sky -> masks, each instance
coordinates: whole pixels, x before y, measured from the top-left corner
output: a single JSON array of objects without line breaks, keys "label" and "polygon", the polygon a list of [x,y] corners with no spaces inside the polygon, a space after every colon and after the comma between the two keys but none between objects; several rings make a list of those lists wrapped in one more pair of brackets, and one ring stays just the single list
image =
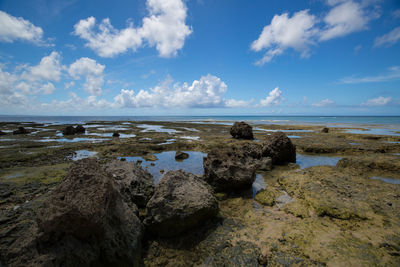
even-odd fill
[{"label": "sky", "polygon": [[0,0],[0,115],[122,115],[127,116],[162,115],[400,115],[400,1],[396,0],[184,0],[85,0]]}]

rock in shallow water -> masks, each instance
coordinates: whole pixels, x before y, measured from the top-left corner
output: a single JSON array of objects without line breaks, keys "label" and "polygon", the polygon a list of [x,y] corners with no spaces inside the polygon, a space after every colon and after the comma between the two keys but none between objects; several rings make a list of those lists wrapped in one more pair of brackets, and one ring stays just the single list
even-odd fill
[{"label": "rock in shallow water", "polygon": [[175,158],[177,160],[183,160],[189,158],[189,154],[181,151],[176,151]]},{"label": "rock in shallow water", "polygon": [[22,134],[27,134],[30,132],[23,127],[18,127],[18,130],[13,131],[13,135]]},{"label": "rock in shallow water", "polygon": [[170,171],[165,174],[160,182],[156,187],[154,194],[147,204],[146,211],[146,217],[144,222],[148,229],[152,232],[159,235],[168,237],[177,235],[192,228],[204,223],[208,219],[215,216],[218,212],[218,203],[210,186],[198,177],[190,173],[180,170],[176,171]]},{"label": "rock in shallow water", "polygon": [[254,138],[253,135],[252,127],[248,124],[244,122],[235,122],[233,126],[231,127],[230,132],[230,133],[234,138],[239,139],[247,139],[251,140]]},{"label": "rock in shallow water", "polygon": [[296,161],[296,149],[289,138],[287,137],[285,133],[281,132],[275,132],[270,135],[263,145],[262,152],[262,156],[271,158],[273,164],[282,164],[290,162],[295,163]]}]

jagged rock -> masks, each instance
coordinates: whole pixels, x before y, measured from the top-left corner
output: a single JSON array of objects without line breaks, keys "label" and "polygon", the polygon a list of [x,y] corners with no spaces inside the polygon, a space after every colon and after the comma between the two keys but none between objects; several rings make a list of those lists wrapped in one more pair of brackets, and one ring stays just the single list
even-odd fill
[{"label": "jagged rock", "polygon": [[251,140],[254,138],[253,135],[252,127],[248,124],[244,122],[235,122],[233,126],[231,127],[230,132],[230,133],[234,138],[239,139],[247,139]]},{"label": "jagged rock", "polygon": [[41,266],[135,266],[139,265],[142,230],[142,226],[134,210],[125,203],[111,174],[103,169],[96,159],[84,159],[73,164],[65,178],[51,194],[48,200],[43,204],[43,208],[38,211],[37,220],[39,235],[33,238],[35,242],[39,260]]},{"label": "jagged rock", "polygon": [[273,164],[283,164],[289,162],[296,163],[296,149],[289,138],[287,137],[285,133],[281,132],[272,133],[263,145],[262,152],[262,156],[271,158]]},{"label": "jagged rock", "polygon": [[85,129],[82,125],[77,125],[75,128],[75,133],[78,134],[85,133],[86,130]]},{"label": "jagged rock", "polygon": [[218,212],[218,204],[217,200],[213,194],[211,187],[200,178],[190,173],[180,170],[176,171],[170,171],[165,174],[156,188],[154,194],[147,204],[146,211],[146,216],[144,223],[150,231],[161,236],[174,236],[204,223],[208,219],[215,216]]},{"label": "jagged rock", "polygon": [[75,128],[72,126],[67,126],[67,127],[63,129],[62,133],[64,134],[62,135],[74,135],[75,133]]},{"label": "jagged rock", "polygon": [[176,151],[175,158],[177,160],[183,160],[189,158],[189,154],[181,151]]},{"label": "jagged rock", "polygon": [[329,128],[325,127],[320,131],[323,133],[328,133],[329,132]]},{"label": "jagged rock", "polygon": [[18,127],[18,130],[13,131],[14,136],[15,135],[20,134],[27,134],[30,132],[23,127]]},{"label": "jagged rock", "polygon": [[243,150],[235,148],[227,148],[225,149],[213,150],[203,159],[204,173],[204,180],[208,183],[218,192],[226,192],[250,188],[255,179],[255,172],[258,166],[257,162]]},{"label": "jagged rock", "polygon": [[118,132],[114,132],[112,136],[115,137],[120,137],[120,134]]},{"label": "jagged rock", "polygon": [[128,203],[132,202],[139,207],[145,207],[147,202],[153,194],[154,190],[154,185],[153,178],[150,173],[143,169],[140,165],[133,162],[122,161],[118,160],[114,160],[105,164],[104,168],[107,172],[111,173],[124,199]]},{"label": "jagged rock", "polygon": [[2,131],[0,131],[0,136],[1,136],[8,134]]}]

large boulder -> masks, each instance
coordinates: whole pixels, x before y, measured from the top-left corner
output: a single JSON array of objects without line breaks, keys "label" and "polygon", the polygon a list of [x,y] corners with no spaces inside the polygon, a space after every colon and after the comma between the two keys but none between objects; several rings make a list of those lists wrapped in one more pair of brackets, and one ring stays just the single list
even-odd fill
[{"label": "large boulder", "polygon": [[203,160],[204,174],[204,180],[208,183],[218,192],[228,192],[250,188],[255,179],[255,172],[259,166],[257,157],[262,155],[257,150],[251,147],[246,146],[243,148],[229,148],[214,150],[209,153]]},{"label": "large boulder", "polygon": [[85,129],[82,125],[77,125],[75,128],[75,133],[79,134],[84,133],[85,133],[86,130]]},{"label": "large boulder", "polygon": [[124,199],[128,203],[134,203],[139,207],[143,209],[148,201],[153,194],[154,190],[154,185],[153,178],[150,173],[142,169],[140,165],[133,162],[122,161],[118,160],[114,160],[105,164],[104,168],[107,172],[111,173]]},{"label": "large boulder", "polygon": [[213,194],[212,188],[200,178],[190,173],[180,170],[176,171],[170,171],[165,174],[156,188],[154,194],[147,204],[146,211],[146,216],[144,222],[148,230],[158,235],[168,237],[178,235],[183,232],[202,224],[208,219],[215,216],[218,212],[218,204],[217,200]]},{"label": "large boulder", "polygon": [[230,132],[233,138],[240,139],[247,139],[251,140],[254,138],[253,135],[252,127],[248,124],[244,122],[235,122],[233,126],[231,127]]},{"label": "large boulder", "polygon": [[21,126],[22,127],[18,127],[18,129],[14,131],[13,132],[14,135],[21,134],[28,134],[29,132],[29,131],[25,129],[25,128]]},{"label": "large boulder", "polygon": [[62,133],[64,134],[62,135],[74,135],[75,133],[75,128],[72,126],[67,126],[67,127],[63,129]]},{"label": "large boulder", "polygon": [[73,164],[65,178],[51,194],[48,200],[43,204],[43,208],[38,212],[37,221],[39,235],[36,239],[36,247],[42,261],[40,266],[138,266],[140,258],[141,237],[143,233],[141,223],[134,208],[130,207],[124,202],[117,185],[110,173],[106,172],[96,159],[84,159]]},{"label": "large boulder", "polygon": [[7,133],[0,130],[0,136],[6,135]]},{"label": "large boulder", "polygon": [[285,133],[281,132],[272,133],[264,143],[262,149],[262,156],[271,158],[273,164],[282,164],[290,162],[295,163],[296,161],[296,149],[289,138],[287,137]]}]

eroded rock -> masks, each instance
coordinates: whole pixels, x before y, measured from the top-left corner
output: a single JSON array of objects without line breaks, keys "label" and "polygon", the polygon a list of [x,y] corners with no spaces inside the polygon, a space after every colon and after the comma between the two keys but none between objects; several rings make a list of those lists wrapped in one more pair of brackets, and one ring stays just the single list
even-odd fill
[{"label": "eroded rock", "polygon": [[291,162],[294,163],[296,162],[296,149],[289,138],[287,137],[285,133],[281,132],[275,132],[270,135],[263,145],[262,152],[262,156],[271,158],[273,164],[282,164]]},{"label": "eroded rock", "polygon": [[237,139],[247,139],[251,140],[254,138],[253,135],[252,127],[248,124],[244,122],[235,122],[233,126],[231,127],[230,132],[231,136]]},{"label": "eroded rock", "polygon": [[13,132],[14,135],[21,134],[27,134],[30,132],[23,127],[21,126],[19,127],[18,128],[18,129],[14,131]]},{"label": "eroded rock", "polygon": [[150,231],[161,236],[175,236],[194,227],[202,224],[208,219],[215,216],[218,212],[218,204],[217,200],[213,194],[211,187],[200,178],[190,173],[179,170],[177,171],[170,171],[165,174],[156,188],[154,194],[147,204],[146,211],[146,216],[144,223]]},{"label": "eroded rock", "polygon": [[181,151],[176,151],[175,158],[177,160],[183,160],[189,158],[189,154]]}]

